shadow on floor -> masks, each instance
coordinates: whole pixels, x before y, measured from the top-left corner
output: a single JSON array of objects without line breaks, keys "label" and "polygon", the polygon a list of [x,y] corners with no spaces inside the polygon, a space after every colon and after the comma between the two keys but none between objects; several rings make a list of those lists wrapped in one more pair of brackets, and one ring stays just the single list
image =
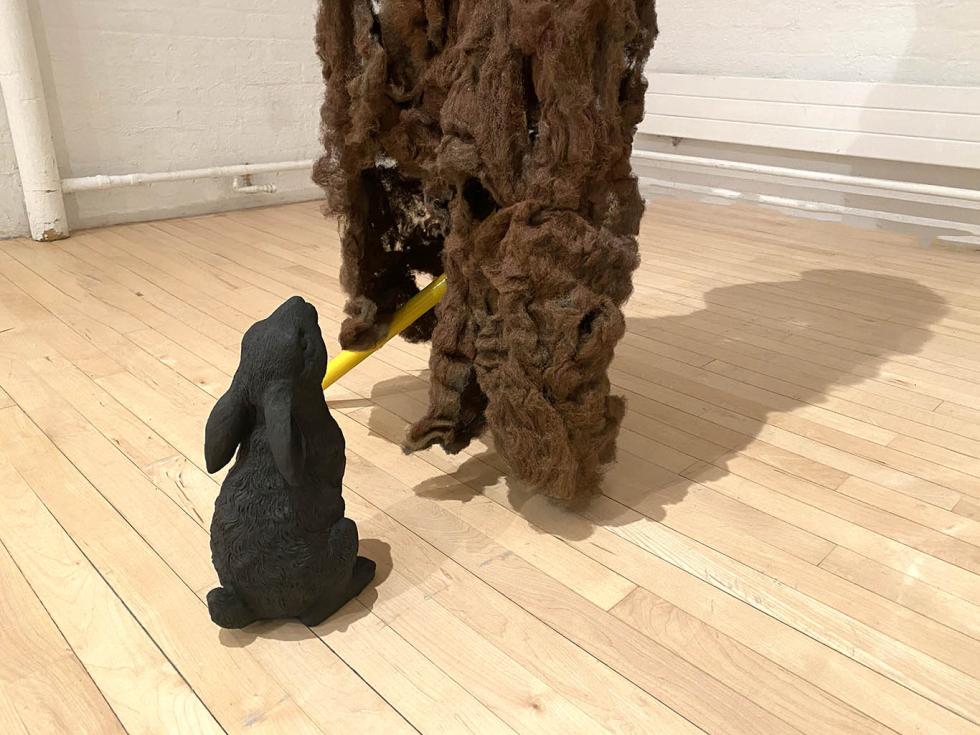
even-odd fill
[{"label": "shadow on floor", "polygon": [[[742,284],[715,288],[704,295],[705,307],[693,311],[682,301],[676,304],[677,315],[628,319],[628,333],[618,349],[612,375],[614,392],[626,394],[629,406],[619,443],[619,458],[604,477],[603,493],[655,520],[663,520],[667,507],[682,502],[695,481],[690,478],[727,475],[726,457],[749,446],[763,429],[771,412],[787,413],[807,404],[820,404],[832,389],[856,385],[880,375],[880,367],[895,355],[917,354],[932,336],[928,329],[948,312],[946,301],[937,293],[910,279],[848,270],[814,270],[803,273],[799,280]],[[546,500],[509,476],[500,457],[491,451],[466,459],[452,476],[440,476],[419,484],[416,493],[438,499],[464,501],[506,482],[508,503],[543,530],[565,538],[588,538],[592,524],[571,513],[537,512]],[[391,401],[394,396],[423,388],[417,377],[405,376],[376,385],[371,399],[410,422],[420,417],[425,407],[419,402]],[[670,308],[651,289],[637,289],[630,312]],[[604,504],[602,514],[589,513],[596,523],[619,526],[630,517],[619,504]],[[863,394],[874,401],[872,389],[888,391],[887,385],[879,383]],[[390,439],[373,418],[371,431]],[[688,446],[689,453],[672,451],[671,446]],[[897,388],[908,387],[896,379],[889,379]],[[647,299],[658,299],[659,306],[648,305]],[[759,384],[769,392],[761,397]],[[755,387],[736,386],[735,380]]]}]

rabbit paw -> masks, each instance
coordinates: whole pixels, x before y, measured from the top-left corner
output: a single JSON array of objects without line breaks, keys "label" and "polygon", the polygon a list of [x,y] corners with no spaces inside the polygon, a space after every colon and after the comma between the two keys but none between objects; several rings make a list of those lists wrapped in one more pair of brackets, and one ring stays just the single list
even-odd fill
[{"label": "rabbit paw", "polygon": [[315,627],[332,615],[354,598],[370,583],[374,576],[376,567],[375,562],[364,557],[357,556],[349,583],[345,589],[333,590],[299,616],[301,622],[310,627]]},{"label": "rabbit paw", "polygon": [[375,576],[376,568],[376,563],[372,560],[365,557],[358,556],[355,562],[350,585],[350,593],[352,597],[355,597],[363,591]]}]

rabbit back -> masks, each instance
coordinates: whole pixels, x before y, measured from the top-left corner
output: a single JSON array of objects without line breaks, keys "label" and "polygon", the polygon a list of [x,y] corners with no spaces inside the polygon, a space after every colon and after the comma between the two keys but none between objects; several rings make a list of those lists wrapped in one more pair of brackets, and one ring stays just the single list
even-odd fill
[{"label": "rabbit back", "polygon": [[[322,478],[311,487],[304,484],[299,487],[290,486],[279,472],[265,443],[262,429],[257,427],[243,447],[235,464],[222,484],[211,525],[212,559],[222,585],[234,589],[259,617],[289,617],[313,603],[344,576],[348,560],[336,558],[329,543],[330,529],[344,517],[344,506],[339,487],[324,486]],[[320,475],[329,469],[315,464],[309,468],[312,475]]]}]

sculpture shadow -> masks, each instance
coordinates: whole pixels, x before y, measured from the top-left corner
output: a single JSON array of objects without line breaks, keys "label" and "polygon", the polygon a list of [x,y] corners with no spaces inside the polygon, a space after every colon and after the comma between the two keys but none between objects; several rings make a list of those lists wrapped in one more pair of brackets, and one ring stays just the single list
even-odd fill
[{"label": "sculpture shadow", "polygon": [[[628,311],[675,312],[653,318],[630,317],[610,372],[614,393],[624,394],[629,405],[619,438],[617,461],[606,470],[601,492],[616,502],[589,509],[589,522],[573,508],[564,509],[512,477],[487,436],[488,450],[470,453],[451,473],[420,482],[415,493],[440,500],[466,502],[484,493],[520,512],[541,531],[577,541],[590,536],[593,522],[606,526],[622,525],[634,516],[628,508],[662,521],[671,505],[682,503],[698,479],[727,475],[727,459],[754,443],[773,413],[785,414],[808,404],[818,406],[841,388],[864,386],[863,398],[874,400],[875,391],[889,392],[888,383],[903,387],[899,379],[881,375],[881,367],[894,356],[917,354],[932,336],[929,328],[948,312],[944,298],[912,279],[851,270],[811,270],[798,279],[722,286],[705,293],[701,309],[693,299],[638,286]],[[376,405],[411,422],[425,413],[425,383],[412,375],[378,383],[371,395]],[[371,427],[375,434],[391,439],[390,421],[376,421],[372,410]]]}]

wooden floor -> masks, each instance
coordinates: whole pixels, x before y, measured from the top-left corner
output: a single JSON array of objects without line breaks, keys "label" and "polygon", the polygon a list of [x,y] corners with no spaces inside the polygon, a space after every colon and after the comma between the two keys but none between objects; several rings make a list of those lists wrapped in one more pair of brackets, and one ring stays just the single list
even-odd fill
[{"label": "wooden floor", "polygon": [[293,292],[316,303],[331,351],[341,315],[336,226],[309,204],[83,232],[58,244],[0,242],[0,733],[394,732],[713,733],[980,733],[980,253],[926,248],[902,237],[788,217],[762,209],[662,200],[651,205],[642,227],[642,264],[611,379],[629,401],[618,461],[607,476],[603,495],[579,516],[559,509],[511,482],[491,445],[477,444],[455,458],[436,450],[405,458],[397,446],[405,425],[424,411],[427,349],[395,341],[327,394],[349,444],[346,502],[362,533],[362,552],[378,561],[378,583],[315,631],[294,622],[221,633],[210,623],[202,598],[215,582],[206,534],[219,480],[204,473],[201,426],[234,370],[242,331]]}]

